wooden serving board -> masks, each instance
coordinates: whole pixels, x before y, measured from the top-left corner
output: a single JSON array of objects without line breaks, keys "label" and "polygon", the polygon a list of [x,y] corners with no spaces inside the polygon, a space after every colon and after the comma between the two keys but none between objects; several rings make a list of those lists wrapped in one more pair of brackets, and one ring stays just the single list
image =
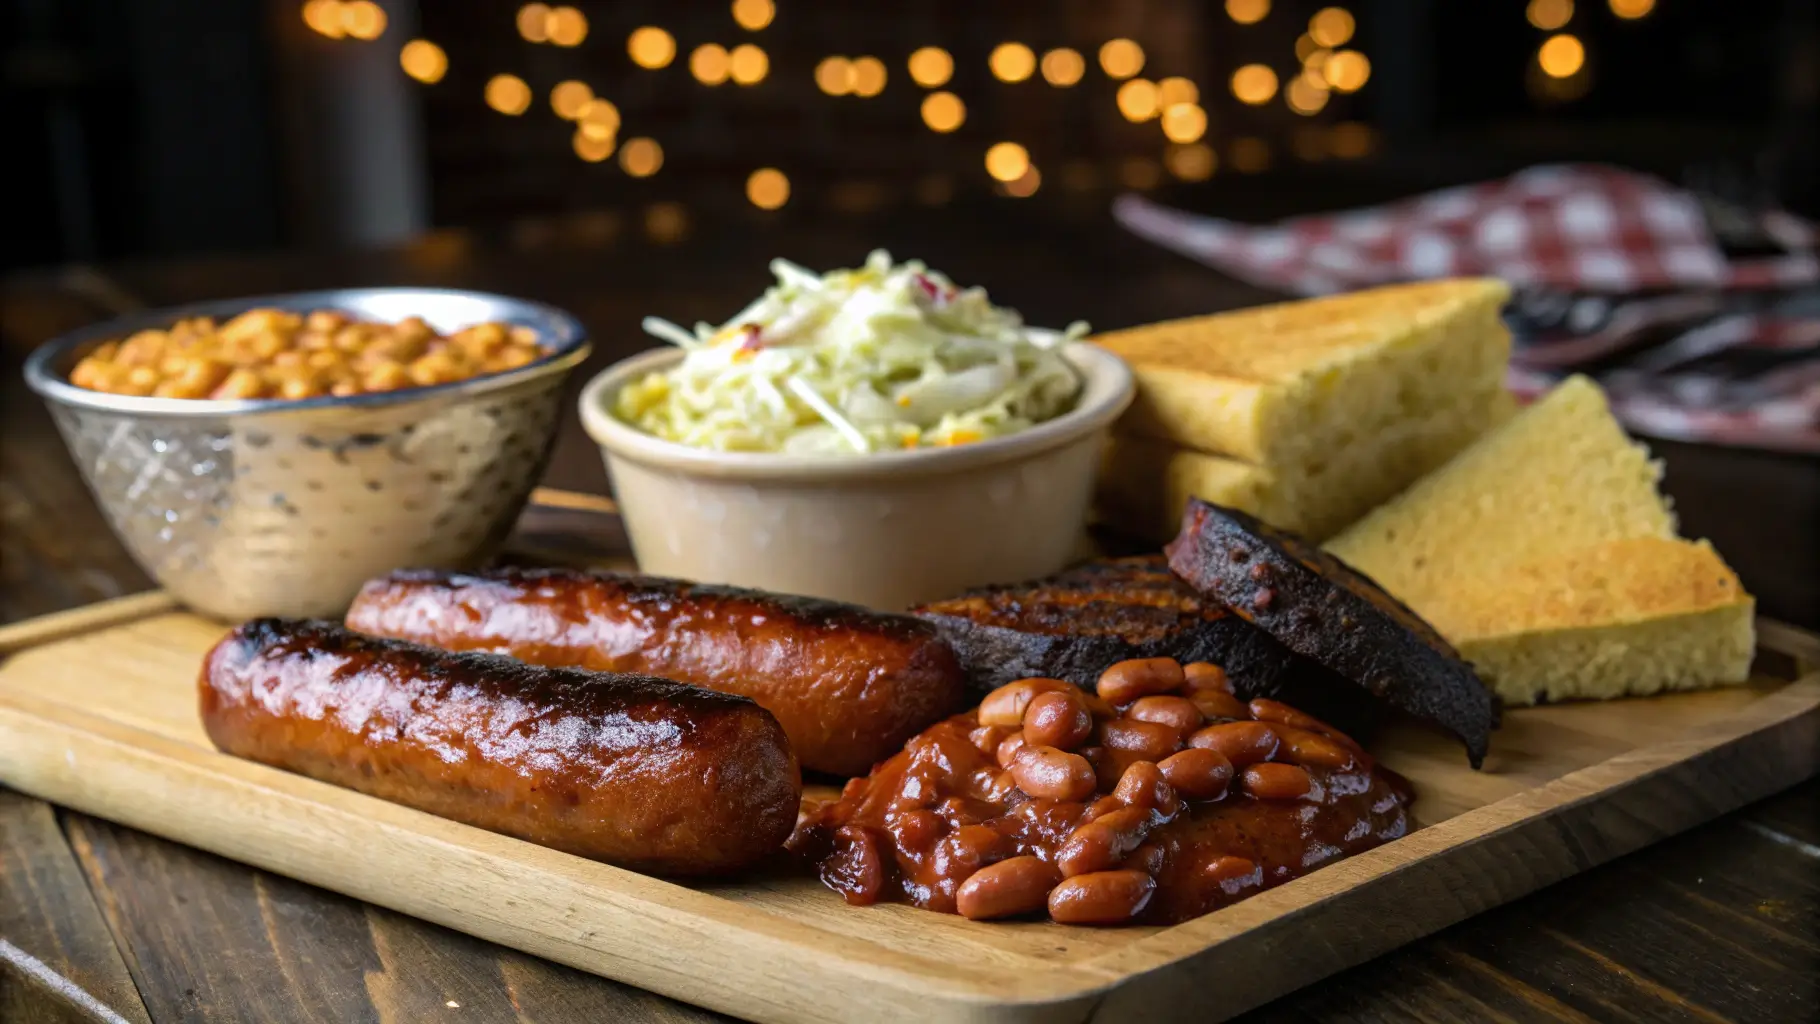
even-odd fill
[{"label": "wooden serving board", "polygon": [[180,610],[158,592],[0,628],[0,782],[52,801],[602,975],[757,1021],[1082,1021],[1219,1019],[1785,787],[1820,769],[1820,638],[1764,622],[1757,679],[1745,687],[1662,698],[1529,709],[1508,713],[1483,773],[1469,770],[1459,746],[1417,730],[1393,731],[1372,744],[1383,760],[1415,782],[1420,829],[1408,837],[1205,917],[1170,928],[1088,929],[1041,923],[977,923],[894,904],[854,909],[810,878],[773,876],[720,885],[678,885],[502,837],[213,751],[196,718],[195,676],[202,655],[226,627]]}]

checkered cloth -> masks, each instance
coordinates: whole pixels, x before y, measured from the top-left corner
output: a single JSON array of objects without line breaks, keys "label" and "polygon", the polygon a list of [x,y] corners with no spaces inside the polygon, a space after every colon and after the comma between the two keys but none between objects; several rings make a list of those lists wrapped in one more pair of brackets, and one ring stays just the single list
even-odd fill
[{"label": "checkered cloth", "polygon": [[1516,294],[1505,315],[1517,340],[1508,383],[1521,398],[1536,395],[1570,372],[1586,373],[1602,383],[1618,416],[1634,431],[1660,437],[1820,453],[1820,231],[1787,212],[1753,213],[1701,198],[1650,177],[1598,165],[1537,166],[1504,180],[1458,187],[1378,207],[1257,226],[1189,214],[1128,195],[1115,202],[1115,218],[1139,235],[1261,286],[1303,295],[1323,294],[1406,280],[1457,275],[1492,275],[1510,282]]}]

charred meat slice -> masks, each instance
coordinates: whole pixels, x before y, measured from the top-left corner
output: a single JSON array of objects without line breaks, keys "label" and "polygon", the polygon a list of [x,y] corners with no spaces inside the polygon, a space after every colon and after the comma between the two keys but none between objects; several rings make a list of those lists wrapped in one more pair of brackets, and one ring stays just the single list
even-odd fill
[{"label": "charred meat slice", "polygon": [[1368,578],[1332,556],[1245,513],[1196,499],[1189,504],[1179,536],[1166,549],[1169,566],[1190,585],[1254,624],[1297,653],[1324,664],[1393,707],[1440,726],[1463,740],[1473,767],[1480,767],[1498,717],[1496,701],[1465,660],[1426,622]]},{"label": "charred meat slice", "polygon": [[982,692],[1027,676],[1060,678],[1090,689],[1109,665],[1131,658],[1169,657],[1184,663],[1207,660],[1224,668],[1241,698],[1265,697],[1289,703],[1355,734],[1368,733],[1376,722],[1376,702],[1353,685],[1317,663],[1299,656],[1175,576],[1161,554],[1092,561],[1040,581],[983,588],[916,608],[914,613],[932,622],[958,654],[970,684]]}]

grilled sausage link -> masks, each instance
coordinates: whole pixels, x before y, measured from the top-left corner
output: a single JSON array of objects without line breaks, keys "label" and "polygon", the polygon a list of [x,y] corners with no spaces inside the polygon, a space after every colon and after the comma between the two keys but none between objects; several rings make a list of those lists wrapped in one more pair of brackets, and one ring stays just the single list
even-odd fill
[{"label": "grilled sausage link", "polygon": [[455,650],[483,650],[506,654],[534,664],[645,673],[752,698],[778,718],[805,768],[845,775],[862,775],[922,729],[961,708],[966,685],[958,659],[932,626],[910,616],[883,614],[840,603],[650,577],[556,569],[499,569],[475,575],[407,570],[367,583],[346,616],[350,629]]},{"label": "grilled sausage link", "polygon": [[785,736],[773,716],[749,700],[654,678],[535,667],[488,654],[458,654],[396,641],[359,636],[334,623],[265,619],[245,623],[217,644],[204,662],[199,682],[201,718],[213,743],[225,753],[272,765],[461,822],[640,871],[674,875],[724,874],[751,864],[780,847],[796,822],[801,780]]}]

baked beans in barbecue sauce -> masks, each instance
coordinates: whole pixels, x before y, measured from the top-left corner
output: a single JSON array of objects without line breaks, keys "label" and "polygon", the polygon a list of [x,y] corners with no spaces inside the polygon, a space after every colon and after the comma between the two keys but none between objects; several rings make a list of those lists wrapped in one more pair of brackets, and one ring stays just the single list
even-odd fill
[{"label": "baked beans in barbecue sauce", "polygon": [[850,780],[839,798],[807,809],[790,847],[815,863],[823,881],[855,905],[894,900],[981,920],[1044,914],[1057,922],[1090,925],[1177,922],[1201,915],[1408,833],[1411,790],[1402,778],[1379,766],[1351,737],[1293,708],[1267,699],[1240,700],[1218,666],[1165,659],[1123,661],[1106,669],[1093,693],[1055,679],[1022,679],[991,692],[979,707],[930,727],[866,777]]}]

